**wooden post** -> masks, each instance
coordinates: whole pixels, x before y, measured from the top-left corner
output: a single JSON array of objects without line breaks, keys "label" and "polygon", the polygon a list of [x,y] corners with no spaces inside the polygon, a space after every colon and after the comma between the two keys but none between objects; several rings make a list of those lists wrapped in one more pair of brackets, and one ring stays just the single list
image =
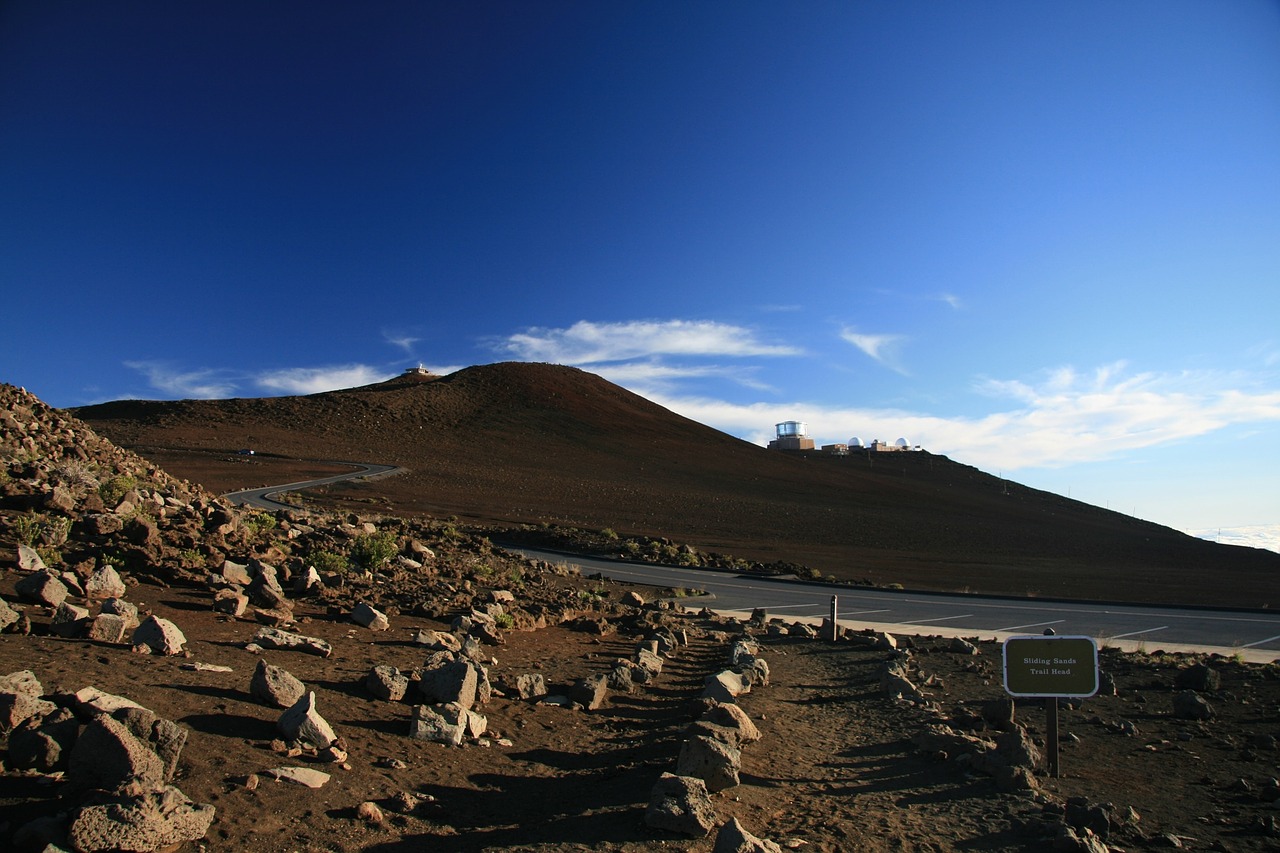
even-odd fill
[{"label": "wooden post", "polygon": [[1046,759],[1049,775],[1053,778],[1058,778],[1060,774],[1059,731],[1059,697],[1046,697]]},{"label": "wooden post", "polygon": [[[1048,772],[1052,778],[1058,778],[1060,774],[1059,729],[1059,698],[1055,696],[1046,697],[1046,759]],[[1046,636],[1055,636],[1056,633],[1053,628],[1046,628],[1042,634]]]}]

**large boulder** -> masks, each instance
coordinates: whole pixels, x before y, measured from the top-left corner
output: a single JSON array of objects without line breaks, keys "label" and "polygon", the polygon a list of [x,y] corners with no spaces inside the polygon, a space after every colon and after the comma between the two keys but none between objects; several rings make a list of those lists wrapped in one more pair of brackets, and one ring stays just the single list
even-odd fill
[{"label": "large boulder", "polygon": [[664,773],[651,791],[650,801],[645,813],[645,824],[652,828],[666,830],[693,837],[705,837],[716,824],[717,817],[705,784],[701,779],[679,776],[669,773]]},{"label": "large boulder", "polygon": [[126,593],[126,586],[115,569],[109,564],[104,564],[94,571],[84,582],[84,589],[86,597],[97,600],[103,600],[111,598],[122,598]]},{"label": "large boulder", "polygon": [[418,687],[419,691],[426,702],[433,704],[442,704],[455,703],[466,709],[472,708],[477,700],[481,673],[478,667],[469,660],[458,659],[449,662],[440,667],[422,672]]},{"label": "large boulder", "polygon": [[607,698],[609,691],[609,680],[607,675],[601,674],[578,679],[571,687],[569,693],[570,700],[589,711],[598,710]]},{"label": "large boulder", "polygon": [[704,782],[708,791],[713,793],[738,785],[741,760],[740,750],[720,740],[707,736],[697,735],[686,739],[682,745],[676,765],[676,773],[680,776],[699,778]]},{"label": "large boulder", "polygon": [[316,710],[315,692],[309,692],[279,717],[277,725],[280,732],[289,740],[307,742],[319,749],[325,749],[337,740],[336,734],[330,725]]},{"label": "large boulder", "polygon": [[135,646],[146,646],[152,653],[169,656],[183,654],[186,638],[178,627],[170,621],[152,615],[142,622],[134,632],[131,642]]},{"label": "large boulder", "polygon": [[205,836],[215,816],[215,809],[212,805],[194,803],[175,787],[169,787],[122,801],[87,805],[77,811],[68,830],[68,840],[74,850],[89,853],[101,851],[151,851],[170,849]]},{"label": "large boulder", "polygon": [[80,734],[70,754],[69,779],[77,789],[96,789],[117,793],[135,793],[161,790],[165,783],[165,765],[151,746],[133,734],[125,723],[105,714],[93,719]]},{"label": "large boulder", "polygon": [[461,744],[465,739],[481,737],[487,729],[487,719],[478,713],[462,707],[455,702],[436,707],[420,705],[414,707],[414,713],[410,726],[409,737],[413,739],[433,741],[456,746]]},{"label": "large boulder", "polygon": [[65,600],[69,594],[66,586],[57,574],[50,570],[45,569],[34,573],[19,580],[15,586],[15,591],[23,600],[42,605],[55,608]]},{"label": "large boulder", "polygon": [[290,708],[306,695],[306,689],[303,683],[283,668],[271,665],[260,659],[251,678],[249,692],[255,700],[270,707]]}]

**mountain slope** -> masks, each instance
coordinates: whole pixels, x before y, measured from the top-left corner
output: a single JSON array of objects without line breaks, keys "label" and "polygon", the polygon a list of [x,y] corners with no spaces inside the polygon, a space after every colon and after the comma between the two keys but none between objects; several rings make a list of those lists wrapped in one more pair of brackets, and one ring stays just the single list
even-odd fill
[{"label": "mountain slope", "polygon": [[550,523],[662,536],[749,558],[801,562],[837,577],[930,588],[1103,598],[1228,603],[1255,606],[1280,601],[1280,554],[1208,543],[1170,529],[1004,481],[928,452],[837,457],[768,451],[677,415],[583,370],[549,365],[509,363],[474,367],[442,378],[407,375],[376,385],[303,397],[167,402],[124,401],[77,409],[75,414],[117,443],[163,457],[164,467],[216,489],[244,486],[245,468],[225,459],[237,447],[304,459],[347,459],[404,465],[411,473],[359,487],[384,498],[397,511],[459,516],[491,523]]}]

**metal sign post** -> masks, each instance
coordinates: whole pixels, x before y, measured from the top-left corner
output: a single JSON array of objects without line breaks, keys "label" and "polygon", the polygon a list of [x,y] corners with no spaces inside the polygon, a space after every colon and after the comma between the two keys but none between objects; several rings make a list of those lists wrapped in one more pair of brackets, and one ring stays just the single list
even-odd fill
[{"label": "metal sign post", "polygon": [[838,600],[838,596],[832,594],[830,604],[831,639],[833,642],[839,639],[839,628],[837,622]]},{"label": "metal sign post", "polygon": [[1097,648],[1093,638],[1085,636],[1052,636],[1052,629],[1048,629],[1045,636],[1010,637],[1004,641],[1004,684],[1006,692],[1015,697],[1046,698],[1046,760],[1051,777],[1059,777],[1059,740],[1058,699],[1065,697],[1086,697],[1095,695],[1098,689]]}]

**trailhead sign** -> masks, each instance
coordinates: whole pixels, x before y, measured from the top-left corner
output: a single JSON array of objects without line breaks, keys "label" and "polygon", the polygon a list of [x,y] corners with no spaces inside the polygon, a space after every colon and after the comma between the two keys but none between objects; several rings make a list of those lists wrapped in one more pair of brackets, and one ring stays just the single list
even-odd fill
[{"label": "trailhead sign", "polygon": [[1089,636],[1027,636],[1007,638],[1004,643],[1004,678],[1006,692],[1013,696],[1024,697],[1091,697],[1098,691],[1098,667],[1096,642]]}]

